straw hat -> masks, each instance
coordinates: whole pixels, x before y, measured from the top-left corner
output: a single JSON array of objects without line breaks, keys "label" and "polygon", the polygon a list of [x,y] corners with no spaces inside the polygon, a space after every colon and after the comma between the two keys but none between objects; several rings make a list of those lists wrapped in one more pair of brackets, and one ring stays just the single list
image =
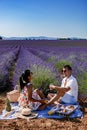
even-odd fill
[{"label": "straw hat", "polygon": [[23,108],[22,110],[16,113],[15,114],[16,117],[18,118],[25,119],[29,120],[30,119],[36,118],[38,115],[38,113],[30,111],[32,110],[28,108]]},{"label": "straw hat", "polygon": [[21,114],[26,116],[31,114],[31,109],[29,108],[24,108],[21,110]]}]

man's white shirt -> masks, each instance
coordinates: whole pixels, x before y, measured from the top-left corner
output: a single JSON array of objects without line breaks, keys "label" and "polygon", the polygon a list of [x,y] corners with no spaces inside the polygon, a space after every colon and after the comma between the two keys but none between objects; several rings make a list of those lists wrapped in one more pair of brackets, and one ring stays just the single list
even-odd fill
[{"label": "man's white shirt", "polygon": [[[69,78],[65,77],[62,81],[61,87],[66,87],[64,88],[70,87],[70,90],[67,92],[66,93],[64,96],[64,98],[67,98],[66,94],[67,96],[67,94],[74,97],[77,102],[78,96],[78,84],[76,78],[71,75]],[[67,100],[69,99],[65,99],[63,100]],[[65,81],[67,80],[67,82]],[[66,82],[66,85],[65,83]]]}]

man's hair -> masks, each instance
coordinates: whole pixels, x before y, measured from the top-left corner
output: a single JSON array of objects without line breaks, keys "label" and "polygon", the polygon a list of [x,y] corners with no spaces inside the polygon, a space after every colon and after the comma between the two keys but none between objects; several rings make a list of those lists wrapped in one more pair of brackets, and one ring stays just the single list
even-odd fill
[{"label": "man's hair", "polygon": [[70,65],[66,65],[62,68],[67,68],[67,69],[72,71],[72,69]]}]

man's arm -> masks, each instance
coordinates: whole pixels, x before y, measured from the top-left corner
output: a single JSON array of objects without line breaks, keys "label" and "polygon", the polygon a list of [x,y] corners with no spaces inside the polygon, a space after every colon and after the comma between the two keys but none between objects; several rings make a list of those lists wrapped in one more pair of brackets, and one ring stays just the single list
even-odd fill
[{"label": "man's arm", "polygon": [[70,87],[65,88],[63,87],[51,85],[49,86],[51,90],[52,89],[59,91],[58,92],[58,93],[54,95],[56,96],[54,96],[48,101],[48,105],[49,105],[55,102],[56,101],[57,101],[62,97],[63,97],[66,92],[70,90]]},{"label": "man's arm", "polygon": [[51,90],[55,90],[59,91],[66,92],[70,90],[70,87],[64,88],[66,87],[56,86],[51,84],[50,86],[49,86]]}]

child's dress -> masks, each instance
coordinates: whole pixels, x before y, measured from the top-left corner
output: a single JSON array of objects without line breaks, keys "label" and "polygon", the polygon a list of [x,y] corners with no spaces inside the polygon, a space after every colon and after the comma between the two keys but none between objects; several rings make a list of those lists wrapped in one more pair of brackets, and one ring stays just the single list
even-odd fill
[{"label": "child's dress", "polygon": [[[22,91],[18,100],[20,108],[21,107],[28,107],[32,109],[33,110],[37,110],[38,108],[41,104],[40,102],[34,102],[28,101],[28,92],[27,88],[28,87],[30,87],[30,84],[28,84],[28,86],[26,88],[26,85]],[[36,92],[36,90],[34,90],[32,94],[32,98],[39,100],[42,99],[40,97]]]}]

